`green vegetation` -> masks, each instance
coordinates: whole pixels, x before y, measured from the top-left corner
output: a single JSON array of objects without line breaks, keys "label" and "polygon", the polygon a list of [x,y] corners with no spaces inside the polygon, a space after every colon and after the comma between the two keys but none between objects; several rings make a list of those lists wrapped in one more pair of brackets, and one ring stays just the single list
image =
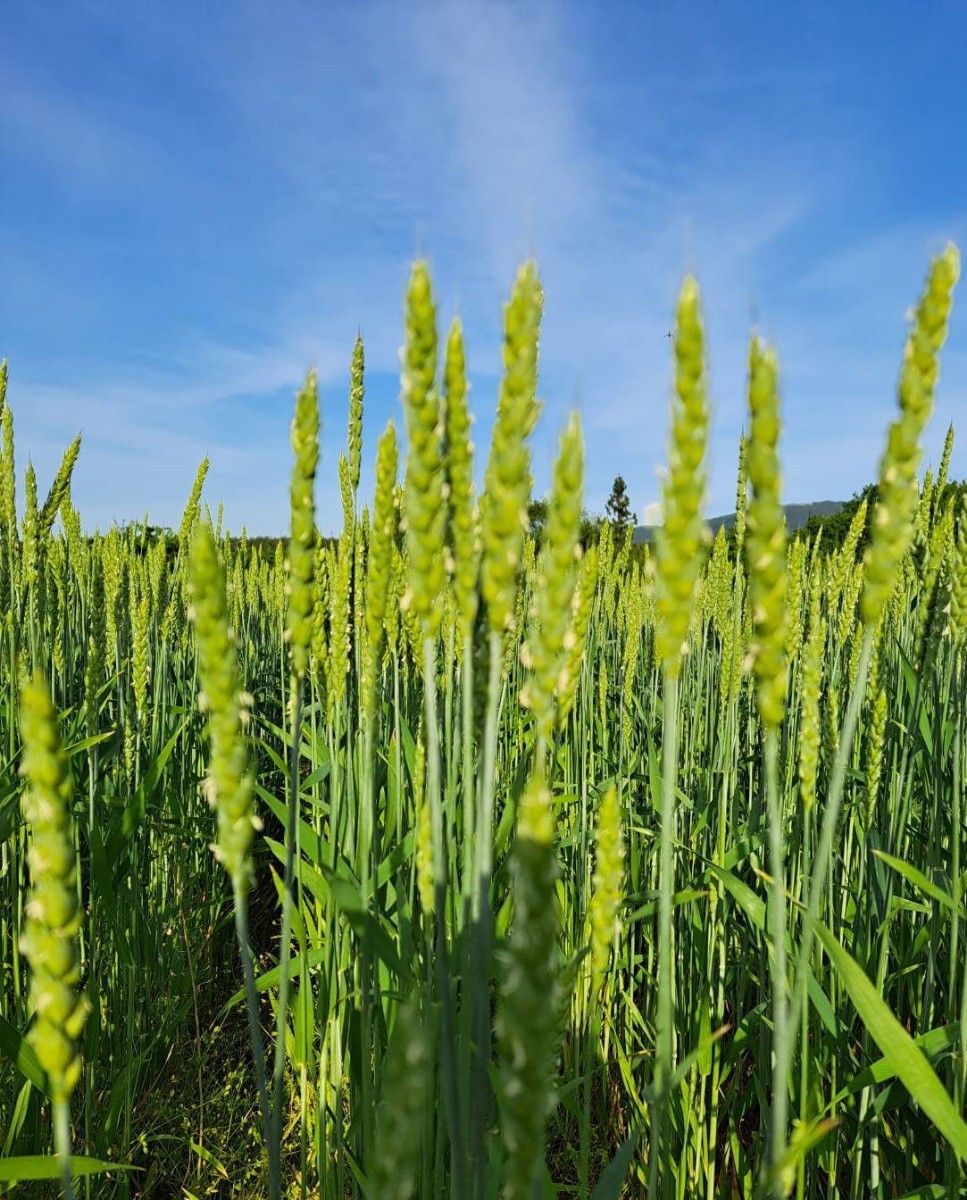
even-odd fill
[{"label": "green vegetation", "polygon": [[878,485],[845,511],[845,528],[787,538],[781,499],[778,353],[753,336],[734,529],[708,539],[702,509],[709,421],[701,296],[690,277],[679,296],[663,527],[654,546],[631,549],[619,510],[588,538],[580,421],[566,422],[545,502],[531,500],[542,290],[534,265],[522,267],[505,310],[503,373],[481,495],[475,495],[462,328],[455,321],[441,347],[430,274],[417,263],[406,297],[402,392],[407,442],[403,469],[393,424],[379,438],[372,507],[359,498],[365,375],[362,342],[352,350],[350,428],[339,468],[344,520],[338,540],[319,537],[313,495],[321,432],[314,374],[295,400],[290,538],[264,548],[228,535],[203,504],[203,462],[176,536],[141,523],[86,537],[69,492],[76,442],[43,503],[31,468],[18,514],[12,416],[0,372],[0,745],[0,1186],[14,1195],[200,1197],[509,1198],[957,1197],[965,1194],[967,1058],[964,825],[967,814],[967,501],[948,480],[952,433],[937,476],[916,477],[959,265],[953,247],[934,260],[909,335]]},{"label": "green vegetation", "polygon": [[614,480],[611,493],[606,503],[606,518],[622,533],[634,524],[635,517],[630,506],[630,500],[627,494],[627,486],[622,476],[617,476]]}]

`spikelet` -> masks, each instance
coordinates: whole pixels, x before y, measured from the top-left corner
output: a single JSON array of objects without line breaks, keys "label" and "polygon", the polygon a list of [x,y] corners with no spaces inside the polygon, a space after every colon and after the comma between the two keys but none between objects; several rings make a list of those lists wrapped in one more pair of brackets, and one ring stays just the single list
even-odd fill
[{"label": "spikelet", "polygon": [[704,340],[698,283],[689,275],[683,284],[678,301],[675,335],[676,371],[668,467],[662,490],[663,523],[657,538],[657,614],[656,651],[668,675],[677,677],[693,609],[702,562],[702,547],[706,532],[701,510],[705,485],[704,459],[708,434],[709,418],[706,394]]},{"label": "spikelet", "polygon": [[63,680],[65,676],[66,664],[68,566],[66,544],[62,538],[48,544],[46,559],[53,584],[52,598],[53,602],[49,616],[51,635],[53,643],[51,649],[53,663],[58,677]]},{"label": "spikelet", "polygon": [[781,478],[777,448],[780,427],[777,360],[774,350],[764,347],[757,336],[750,343],[749,376],[750,430],[748,452],[748,472],[751,489],[745,550],[748,573],[753,626],[752,659],[758,686],[757,695],[760,717],[767,728],[778,728],[784,716],[787,683],[786,646],[786,551],[785,523],[781,502]]},{"label": "spikelet", "polygon": [[354,541],[351,616],[352,635],[359,640],[361,652],[365,638],[366,580],[366,566],[368,555],[370,529],[368,508],[364,506],[360,519],[356,527]]},{"label": "spikelet", "polygon": [[527,644],[528,680],[520,701],[534,713],[538,741],[546,745],[551,739],[557,718],[555,699],[561,684],[568,660],[567,636],[571,610],[574,599],[583,487],[583,445],[580,422],[573,413],[561,438],[558,457],[554,467],[551,498],[541,551],[535,619]]},{"label": "spikelet", "polygon": [[[721,667],[719,675],[719,686],[718,691],[720,707],[724,711],[735,699],[741,679],[741,657],[736,646],[736,633],[734,620],[726,620],[722,626]],[[741,605],[744,598],[740,595],[736,599],[736,604]]]},{"label": "spikelet", "polygon": [[916,640],[915,661],[918,674],[924,673],[931,665],[945,621],[949,590],[948,560],[954,539],[954,516],[952,507],[948,505],[929,535],[918,574],[919,598],[916,614]]},{"label": "spikelet", "polygon": [[288,601],[286,634],[289,642],[292,670],[295,678],[301,680],[308,670],[312,628],[315,521],[314,488],[319,455],[319,410],[315,370],[309,372],[304,387],[297,395],[291,437],[294,460],[290,488],[291,529],[288,550]]},{"label": "spikelet", "polygon": [[150,599],[146,592],[132,607],[132,633],[133,639],[132,678],[138,722],[142,722],[147,711],[147,703],[149,680],[149,635],[151,616]]},{"label": "spikelet", "polygon": [[938,470],[936,488],[938,500],[942,502],[947,484],[954,440],[954,427],[951,421],[946,434],[940,464]]},{"label": "spikelet", "polygon": [[929,537],[933,509],[934,493],[934,484],[932,471],[928,468],[924,476],[922,487],[920,491],[917,512],[914,522],[914,544],[921,548],[925,546]]},{"label": "spikelet", "polygon": [[91,558],[91,543],[82,534],[80,515],[71,503],[69,493],[63,501],[60,512],[67,545],[69,561],[79,589],[82,600],[86,603],[89,599],[86,592]]},{"label": "spikelet", "polygon": [[[858,680],[862,653],[863,641],[862,637],[852,636],[847,672],[847,677],[850,693]],[[863,566],[859,566],[857,574],[861,574]],[[855,610],[855,597],[851,611]]]},{"label": "spikelet", "polygon": [[747,517],[748,495],[748,441],[746,434],[740,434],[738,463],[735,520],[735,540],[737,559],[740,564],[743,560],[743,556]]},{"label": "spikelet", "polygon": [[481,502],[481,587],[490,633],[504,635],[514,621],[517,586],[527,522],[527,504],[531,489],[530,452],[526,443],[540,413],[536,394],[539,333],[543,302],[542,291],[534,263],[527,263],[519,270],[504,316],[503,374]]},{"label": "spikelet", "polygon": [[596,856],[590,905],[592,995],[596,997],[604,983],[613,942],[619,930],[619,916],[623,893],[624,848],[620,804],[616,787],[612,785],[607,789],[601,803],[598,819]]},{"label": "spikelet", "polygon": [[865,825],[868,829],[872,824],[879,793],[887,720],[887,698],[885,688],[879,687],[876,693],[867,737],[866,760],[866,791]]},{"label": "spikelet", "polygon": [[453,320],[447,341],[444,371],[446,436],[450,515],[449,532],[452,560],[453,591],[461,643],[472,636],[478,601],[479,546],[473,482],[473,445],[471,439],[471,419],[468,406],[465,355],[462,328],[458,319]]},{"label": "spikelet", "polygon": [[183,562],[187,562],[193,535],[200,509],[200,499],[210,464],[207,455],[200,464],[187,502],[182,517],[178,538],[179,551]]},{"label": "spikelet", "polygon": [[622,730],[626,745],[630,742],[633,727],[632,716],[632,707],[641,645],[642,607],[640,589],[633,580],[629,579],[622,591],[624,609],[625,639],[622,658]]},{"label": "spikelet", "polygon": [[327,633],[328,601],[328,555],[324,543],[320,540],[317,546],[314,558],[312,630],[311,651],[312,667],[319,684],[323,682],[328,648]]},{"label": "spikelet", "polygon": [[597,696],[598,704],[598,716],[602,732],[608,729],[608,711],[609,681],[607,669],[606,655],[600,654],[598,660]]},{"label": "spikelet", "polygon": [[395,427],[390,421],[379,443],[376,464],[376,485],[373,524],[367,567],[365,622],[366,640],[360,684],[361,710],[369,720],[375,705],[377,680],[382,657],[382,650],[393,565],[392,554],[396,528],[395,494],[397,477],[398,455]]},{"label": "spikelet", "polygon": [[354,496],[358,490],[361,468],[363,411],[364,393],[364,348],[361,334],[357,333],[351,358],[348,430],[348,460],[350,485]]},{"label": "spikelet", "polygon": [[343,517],[342,532],[350,535],[350,544],[352,544],[352,534],[355,528],[355,498],[352,488],[349,463],[345,453],[340,452],[338,463],[338,474]]},{"label": "spikelet", "polygon": [[939,371],[939,352],[946,338],[952,295],[959,273],[959,254],[952,244],[933,261],[905,348],[898,387],[899,414],[890,427],[887,444],[880,465],[877,506],[874,513],[871,540],[865,554],[866,580],[861,602],[861,618],[866,626],[875,625],[893,589],[898,568],[912,540],[917,498],[915,474],[921,453],[921,438],[933,406],[933,396]]},{"label": "spikelet", "polygon": [[[260,603],[259,575],[263,565],[258,556],[256,549],[252,547],[249,551],[245,571],[245,604],[250,613],[256,616]],[[239,545],[239,559],[245,560],[246,550],[243,533]]]},{"label": "spikelet", "polygon": [[957,537],[951,552],[950,583],[950,625],[952,635],[956,643],[962,643],[967,635],[967,496],[962,501]]},{"label": "spikelet", "polygon": [[556,1010],[559,915],[556,891],[557,867],[553,838],[554,820],[551,796],[540,774],[533,775],[521,798],[516,839],[512,855],[514,917],[508,945],[506,972],[498,1004],[498,1033],[502,1062],[502,1131],[507,1157],[504,1175],[506,1200],[532,1200],[534,1176],[543,1160],[544,1130],[550,1099],[550,1066],[556,1030]]},{"label": "spikelet", "polygon": [[[244,600],[245,595],[242,558],[241,554],[236,554],[233,559],[231,573],[231,582],[228,590],[231,627],[237,629],[242,628],[245,618]],[[230,554],[230,550],[226,547],[226,553]]]},{"label": "spikelet", "polygon": [[841,726],[840,715],[840,693],[837,681],[832,681],[827,690],[822,735],[824,755],[827,763],[831,765],[834,761],[838,752]]},{"label": "spikelet", "polygon": [[436,314],[428,269],[425,263],[417,262],[413,268],[406,298],[405,339],[401,385],[409,445],[406,474],[406,508],[405,523],[408,560],[408,602],[426,638],[435,637],[439,631],[441,615],[438,601],[444,587],[445,565],[443,550],[447,516],[444,492],[443,445],[443,424],[440,397],[435,385],[437,350]]},{"label": "spikelet", "polygon": [[351,539],[352,529],[344,529],[338,547],[336,560],[329,573],[330,635],[326,673],[327,716],[330,723],[334,721],[336,711],[345,695],[350,658],[350,592],[353,560]]},{"label": "spikelet", "polygon": [[612,583],[614,548],[614,541],[613,528],[610,522],[605,522],[601,527],[598,545],[599,567],[599,574],[604,583],[602,601],[603,607],[610,617],[611,609],[609,591]]},{"label": "spikelet", "polygon": [[195,627],[201,690],[198,704],[207,714],[211,747],[207,785],[209,799],[216,811],[218,831],[214,854],[229,875],[237,895],[245,895],[251,882],[249,851],[257,821],[253,807],[253,787],[244,730],[249,715],[242,690],[234,641],[228,622],[225,576],[210,528],[202,522],[195,535],[190,564],[191,617]]},{"label": "spikelet", "polygon": [[828,610],[832,612],[837,606],[840,598],[857,564],[856,554],[859,541],[865,527],[868,508],[865,498],[858,507],[852,518],[842,546],[832,557],[832,568],[827,589],[827,600]]},{"label": "spikelet", "polygon": [[70,444],[65,452],[61,463],[40,513],[39,523],[42,537],[46,536],[50,531],[63,502],[69,494],[71,478],[81,446],[81,438],[79,434]]},{"label": "spikelet", "polygon": [[700,606],[703,622],[711,623],[720,637],[724,636],[724,628],[729,618],[732,572],[728,551],[724,526],[720,526],[713,540],[711,553],[708,559],[705,574],[701,583]]},{"label": "spikelet", "polygon": [[[445,585],[440,601],[442,607],[441,618],[441,636],[443,645],[457,647],[456,609],[453,590],[448,581]],[[445,682],[445,672],[441,670],[440,679],[442,687]],[[444,664],[440,664],[441,669]]]},{"label": "spikelet", "polygon": [[32,463],[29,462],[25,473],[25,509],[21,529],[24,586],[30,591],[36,591],[39,582],[40,536],[38,503],[36,475]]},{"label": "spikelet", "polygon": [[2,455],[0,459],[0,514],[5,542],[8,547],[12,546],[16,540],[17,531],[16,486],[13,415],[9,405],[5,405],[2,414],[2,432],[3,436]]},{"label": "spikelet", "polygon": [[277,540],[275,546],[271,577],[272,589],[272,610],[276,625],[284,629],[287,606],[287,597],[285,552],[282,540]]},{"label": "spikelet", "polygon": [[[840,599],[835,636],[836,647],[845,647],[850,641],[855,630],[857,605],[862,586],[864,571],[864,564],[854,562],[847,575]],[[852,638],[854,644],[861,644],[861,638]],[[831,610],[836,606],[830,604]]]},{"label": "spikelet", "polygon": [[798,538],[793,545],[789,556],[787,598],[787,632],[786,651],[788,659],[793,662],[798,656],[802,645],[804,633],[804,623],[803,600],[805,561],[807,548],[804,539]]},{"label": "spikelet", "polygon": [[93,737],[97,730],[97,693],[100,689],[104,674],[104,645],[107,635],[107,629],[104,623],[104,576],[100,560],[95,560],[91,575],[90,618],[88,629],[88,654],[84,663],[84,719],[89,738]]},{"label": "spikelet", "polygon": [[799,736],[799,761],[798,766],[801,802],[806,810],[812,810],[816,801],[816,787],[821,739],[820,710],[826,642],[826,621],[820,616],[819,593],[819,574],[815,571],[810,606],[809,630],[805,645],[802,662],[801,706]]},{"label": "spikelet", "polygon": [[390,1039],[383,1076],[381,1097],[376,1116],[376,1133],[373,1165],[368,1177],[367,1197],[371,1200],[411,1200],[415,1192],[418,1177],[419,1155],[429,1068],[430,1042],[414,993],[399,1009]]},{"label": "spikelet", "polygon": [[47,1075],[53,1101],[67,1102],[79,1078],[81,1066],[79,1041],[89,1009],[86,999],[76,991],[81,969],[79,933],[83,917],[77,901],[75,850],[70,809],[71,782],[58,730],[56,715],[43,677],[39,673],[21,689],[20,719],[24,748],[21,772],[30,784],[21,806],[32,835],[28,858],[31,881],[21,948],[31,967],[30,997],[37,1018],[26,1035]]},{"label": "spikelet", "polygon": [[902,562],[895,584],[885,607],[877,624],[877,629],[884,625],[891,629],[898,629],[904,613],[910,601],[911,597],[908,593],[912,592],[915,573],[911,559],[908,555]]},{"label": "spikelet", "polygon": [[593,609],[598,577],[598,549],[593,545],[588,548],[581,562],[578,582],[572,606],[571,623],[566,639],[567,656],[561,680],[558,704],[559,712],[559,725],[563,727],[574,705],[585,656],[588,631]]},{"label": "spikelet", "polygon": [[[165,592],[166,579],[167,551],[166,541],[163,537],[159,537],[150,551],[148,576],[149,580],[150,602],[152,611],[163,611],[166,599]],[[216,533],[216,542],[218,537]]]}]

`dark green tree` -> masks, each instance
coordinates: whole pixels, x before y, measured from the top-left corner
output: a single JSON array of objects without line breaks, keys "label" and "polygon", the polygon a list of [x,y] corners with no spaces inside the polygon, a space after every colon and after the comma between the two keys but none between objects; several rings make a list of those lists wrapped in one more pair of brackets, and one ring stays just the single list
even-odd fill
[{"label": "dark green tree", "polygon": [[545,498],[531,500],[528,505],[528,519],[530,531],[536,540],[540,542],[546,522],[548,511],[548,504]]},{"label": "dark green tree", "polygon": [[606,512],[609,520],[615,528],[616,532],[624,534],[635,521],[635,516],[630,507],[626,483],[620,475],[614,479],[611,494],[606,503]]}]

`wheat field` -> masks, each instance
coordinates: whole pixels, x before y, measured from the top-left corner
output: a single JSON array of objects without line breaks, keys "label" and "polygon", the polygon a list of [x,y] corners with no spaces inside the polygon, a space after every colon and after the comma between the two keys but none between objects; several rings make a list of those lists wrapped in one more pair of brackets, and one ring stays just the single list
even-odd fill
[{"label": "wheat field", "polygon": [[786,534],[782,508],[780,358],[755,335],[749,343],[748,422],[738,451],[736,527],[709,539],[702,519],[709,412],[701,295],[688,277],[677,304],[663,527],[652,550],[605,523],[599,539],[582,545],[583,439],[576,414],[563,427],[541,535],[527,532],[543,291],[533,263],[520,268],[504,312],[503,370],[491,445],[474,451],[460,322],[443,332],[427,266],[415,264],[405,297],[401,432],[391,423],[378,439],[373,497],[359,495],[365,379],[362,342],[352,350],[349,431],[338,466],[343,508],[339,538],[321,538],[313,494],[323,428],[314,374],[298,394],[292,428],[291,536],[273,548],[229,534],[204,501],[205,461],[173,538],[142,524],[87,532],[70,496],[78,439],[45,495],[28,465],[19,507],[13,415],[0,380],[0,1190],[16,1196],[543,1199],[965,1196],[967,984],[964,836],[967,722],[967,491],[949,479],[953,430],[935,474],[920,462],[960,262],[951,246],[933,261],[907,336],[877,486],[841,542]]}]

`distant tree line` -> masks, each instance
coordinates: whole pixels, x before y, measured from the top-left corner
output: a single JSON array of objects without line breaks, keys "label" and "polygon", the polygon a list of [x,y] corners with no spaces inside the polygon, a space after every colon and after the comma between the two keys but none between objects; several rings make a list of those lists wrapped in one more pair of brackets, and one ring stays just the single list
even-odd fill
[{"label": "distant tree line", "polygon": [[[875,507],[878,500],[878,485],[872,482],[857,492],[836,513],[825,515],[813,515],[797,530],[791,535],[792,539],[805,539],[811,543],[818,535],[822,535],[821,545],[827,550],[840,548],[845,540],[851,524],[862,503],[866,500],[867,508],[864,525],[857,547],[857,554],[861,555],[870,538]],[[944,506],[952,499],[956,508],[967,500],[967,481],[948,481],[933,500],[935,505]],[[734,543],[734,530],[729,530],[729,544]]]},{"label": "distant tree line", "polygon": [[[790,535],[791,539],[803,538],[811,542],[821,533],[823,547],[828,550],[841,547],[856,513],[863,501],[867,501],[866,521],[858,545],[858,553],[862,552],[869,538],[878,492],[876,484],[868,484],[833,514],[811,516],[800,528]],[[630,506],[625,479],[616,476],[603,515],[585,509],[582,514],[580,538],[584,545],[596,543],[605,524],[610,524],[617,535],[630,536],[636,523],[636,517]],[[172,528],[142,522],[133,522],[124,529],[133,528],[137,544],[144,548],[163,537],[171,553],[177,553],[179,536]],[[528,506],[529,528],[539,542],[547,521],[548,503],[546,498],[533,499]],[[263,557],[273,557],[280,542],[285,545],[287,537],[262,535],[245,537],[247,544]],[[955,504],[967,502],[967,481],[950,481],[945,483],[935,503],[944,504],[954,497]],[[730,549],[735,549],[735,526],[728,526],[726,535]],[[336,538],[322,537],[323,543],[336,542]],[[232,543],[240,541],[241,537],[231,537]]]}]

